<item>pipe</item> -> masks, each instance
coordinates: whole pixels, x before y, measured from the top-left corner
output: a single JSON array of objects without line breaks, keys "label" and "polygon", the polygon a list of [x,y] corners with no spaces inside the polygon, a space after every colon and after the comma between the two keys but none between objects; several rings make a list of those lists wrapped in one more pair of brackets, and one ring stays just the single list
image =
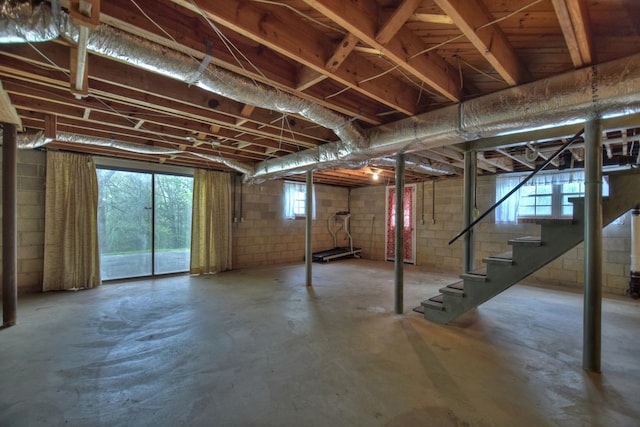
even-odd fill
[{"label": "pipe", "polygon": [[405,182],[404,171],[405,161],[403,152],[396,155],[396,162],[395,209],[395,249],[394,274],[395,290],[394,288],[395,314],[403,314],[403,288],[404,284],[403,280],[404,266],[404,188]]},{"label": "pipe", "polygon": [[584,280],[583,349],[583,369],[592,372],[600,372],[601,366],[601,322],[602,288],[602,199],[601,195],[602,179],[602,133],[600,120],[595,118],[585,123],[585,200],[584,249]]},{"label": "pipe", "polygon": [[312,286],[312,260],[313,256],[312,249],[312,228],[313,224],[312,220],[313,208],[313,171],[306,171],[306,186],[305,209],[305,282],[308,287]]},{"label": "pipe", "polygon": [[[473,210],[476,205],[475,195],[477,168],[477,155],[475,151],[465,151],[464,162],[465,167],[464,174],[464,189],[463,212],[463,224],[464,228],[469,227],[473,220]],[[475,241],[474,230],[470,229],[464,236],[463,247],[463,273],[468,273],[475,269],[475,256],[474,245]]]},{"label": "pipe", "polygon": [[630,277],[628,294],[634,299],[638,299],[640,296],[640,205],[633,207],[631,213],[631,243],[630,266]]},{"label": "pipe", "polygon": [[17,310],[17,210],[17,126],[14,124],[2,123],[3,130],[2,137],[3,144],[2,151],[2,242],[2,297],[3,327],[8,327],[16,324]]}]

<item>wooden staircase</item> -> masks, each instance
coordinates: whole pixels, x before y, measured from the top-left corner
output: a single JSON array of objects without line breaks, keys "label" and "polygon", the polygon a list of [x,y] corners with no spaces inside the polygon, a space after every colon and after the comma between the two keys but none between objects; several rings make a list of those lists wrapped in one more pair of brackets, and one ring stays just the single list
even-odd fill
[{"label": "wooden staircase", "polygon": [[[476,307],[512,286],[582,242],[584,234],[584,198],[573,198],[573,219],[546,219],[537,221],[541,232],[539,238],[530,236],[513,239],[508,242],[512,246],[512,251],[488,257],[483,260],[485,267],[459,276],[462,280],[440,289],[440,293],[424,301],[414,311],[424,314],[425,319],[440,323],[447,323],[471,309]],[[603,199],[603,225],[607,225],[624,213],[640,203],[640,170],[631,170],[608,173],[610,194],[608,198]]]}]

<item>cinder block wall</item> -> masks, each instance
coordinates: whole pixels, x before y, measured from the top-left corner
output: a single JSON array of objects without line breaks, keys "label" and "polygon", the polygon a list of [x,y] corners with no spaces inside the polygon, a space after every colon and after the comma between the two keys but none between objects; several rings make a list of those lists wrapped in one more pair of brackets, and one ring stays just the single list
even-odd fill
[{"label": "cinder block wall", "polygon": [[[417,186],[416,197],[416,264],[440,271],[460,272],[462,267],[462,238],[450,246],[448,242],[462,229],[463,179],[442,179],[433,183],[429,181]],[[370,259],[385,260],[385,186],[373,186],[351,190],[351,198],[354,244],[363,246],[363,256]],[[630,261],[630,214],[626,213],[622,225],[612,224],[603,229],[603,291],[623,295],[628,288]],[[481,267],[483,257],[512,250],[507,243],[509,239],[520,236],[539,235],[539,226],[534,224],[520,224],[512,225],[496,224],[492,213],[478,227],[476,233],[476,266]],[[584,269],[583,258],[584,250],[582,243],[526,279],[539,283],[556,284],[578,287],[583,285]],[[482,176],[478,178],[477,195],[478,211],[483,212],[495,202],[495,176]],[[435,186],[435,205],[432,201]]]},{"label": "cinder block wall", "polygon": [[[276,180],[254,185],[243,185],[242,213],[239,212],[239,202],[236,209],[238,220],[233,225],[233,268],[242,268],[273,264],[299,262],[304,261],[305,239],[305,219],[283,219],[283,180]],[[348,210],[349,192],[344,188],[315,184],[316,206],[316,218],[313,222],[312,248],[314,252],[334,248],[334,243],[327,227],[327,218],[336,212]],[[345,245],[344,241],[339,240],[337,245]],[[337,237],[342,238],[342,233]]]},{"label": "cinder block wall", "polygon": [[[41,289],[43,266],[44,238],[45,169],[46,157],[44,152],[35,151],[19,150],[17,158],[17,275],[18,292],[27,292],[37,291]],[[2,154],[0,149],[0,160]],[[0,206],[2,201],[0,196]],[[0,259],[2,254],[0,250]],[[0,262],[0,271],[2,266]]]}]

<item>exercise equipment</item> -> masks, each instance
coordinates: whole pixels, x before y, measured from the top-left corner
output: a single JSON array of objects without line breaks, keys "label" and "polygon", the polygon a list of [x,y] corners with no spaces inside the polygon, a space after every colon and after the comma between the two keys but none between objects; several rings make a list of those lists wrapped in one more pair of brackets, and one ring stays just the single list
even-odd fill
[{"label": "exercise equipment", "polygon": [[[331,260],[351,256],[359,258],[362,250],[361,248],[354,248],[352,238],[350,232],[349,233],[350,212],[346,211],[342,211],[328,217],[328,229],[334,240],[334,248],[328,250],[312,253],[313,261],[320,262],[327,262]],[[339,247],[337,241],[337,234],[343,229],[350,246]]]}]

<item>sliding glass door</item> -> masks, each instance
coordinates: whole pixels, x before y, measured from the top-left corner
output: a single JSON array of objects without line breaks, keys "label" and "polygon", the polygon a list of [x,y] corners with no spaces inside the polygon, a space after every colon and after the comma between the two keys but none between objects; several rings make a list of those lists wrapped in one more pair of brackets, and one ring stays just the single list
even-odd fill
[{"label": "sliding glass door", "polygon": [[193,177],[154,174],[154,274],[161,274],[189,271],[191,227]]},{"label": "sliding glass door", "polygon": [[98,214],[101,261],[101,274],[103,280],[110,280],[189,271],[189,261],[191,217],[192,177],[110,169],[98,169],[99,194],[99,210]]}]

